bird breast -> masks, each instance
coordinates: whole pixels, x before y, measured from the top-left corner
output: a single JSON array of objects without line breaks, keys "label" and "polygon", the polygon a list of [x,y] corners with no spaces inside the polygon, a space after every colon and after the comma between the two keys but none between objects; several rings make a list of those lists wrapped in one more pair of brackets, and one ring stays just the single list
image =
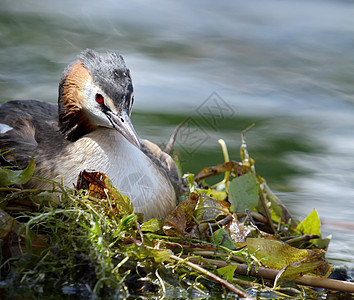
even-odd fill
[{"label": "bird breast", "polygon": [[133,203],[136,212],[140,213],[144,213],[144,220],[153,217],[163,217],[175,207],[176,203],[176,195],[173,186],[164,171],[159,168],[139,149],[126,140],[118,131],[107,128],[100,127],[96,130],[88,134],[74,143],[70,143],[65,150],[66,155],[62,155],[56,164],[56,173],[60,174],[55,179],[60,180],[62,175],[65,184],[69,186],[76,183],[79,172],[83,170],[92,171],[99,171],[105,173],[111,181],[114,186],[123,194],[127,195]]}]

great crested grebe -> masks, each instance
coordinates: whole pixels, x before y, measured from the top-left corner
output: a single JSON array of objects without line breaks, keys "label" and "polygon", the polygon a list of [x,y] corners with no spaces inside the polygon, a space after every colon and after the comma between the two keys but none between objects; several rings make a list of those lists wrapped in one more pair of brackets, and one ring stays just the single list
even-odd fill
[{"label": "great crested grebe", "polygon": [[[104,172],[119,190],[130,197],[136,212],[144,213],[144,219],[166,216],[176,205],[176,192],[179,180],[176,166],[171,157],[156,145],[146,140],[140,140],[133,127],[130,117],[134,100],[132,79],[123,59],[119,54],[113,53],[102,56],[89,49],[80,54],[79,58],[64,70],[59,86],[58,105],[35,100],[11,101],[0,105],[0,152],[12,150],[5,155],[6,159],[17,164],[22,169],[29,163],[29,157],[33,157],[36,163],[36,175],[59,181],[63,178],[65,185],[70,186],[76,183],[78,175],[83,169]],[[45,182],[33,179],[26,185],[30,187],[45,187]]]}]

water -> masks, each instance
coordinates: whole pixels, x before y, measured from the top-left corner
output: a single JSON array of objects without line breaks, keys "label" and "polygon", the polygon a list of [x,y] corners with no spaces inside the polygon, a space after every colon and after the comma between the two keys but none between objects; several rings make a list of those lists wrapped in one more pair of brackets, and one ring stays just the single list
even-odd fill
[{"label": "water", "polygon": [[293,214],[301,219],[316,207],[323,222],[323,235],[334,234],[328,256],[334,264],[354,266],[354,224],[352,215],[354,210],[354,144],[353,140],[354,114],[354,3],[347,1],[222,1],[141,1],[137,0],[128,2],[112,1],[91,2],[85,1],[22,1],[0,0],[0,79],[1,101],[13,99],[40,99],[56,102],[58,80],[63,69],[83,49],[90,48],[100,51],[115,50],[123,55],[132,72],[135,88],[134,124],[139,135],[161,144],[166,143],[171,132],[178,123],[186,121],[190,130],[179,137],[176,148],[181,152],[183,170],[196,172],[205,166],[222,162],[222,157],[217,140],[222,137],[229,146],[232,159],[239,159],[240,131],[255,121],[256,125],[247,135],[249,151],[256,160],[258,173],[264,176]]}]

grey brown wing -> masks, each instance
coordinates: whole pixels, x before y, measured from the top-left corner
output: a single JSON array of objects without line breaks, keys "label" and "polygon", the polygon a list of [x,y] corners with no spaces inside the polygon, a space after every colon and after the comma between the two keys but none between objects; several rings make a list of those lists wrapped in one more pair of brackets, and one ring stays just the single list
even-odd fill
[{"label": "grey brown wing", "polygon": [[[58,117],[56,105],[44,102],[33,100],[25,100],[23,101],[10,101],[0,105],[0,153],[8,152],[3,156],[8,160],[23,168],[27,166],[29,157],[37,157],[40,153],[40,148],[45,146],[46,143],[53,143],[56,137],[60,138],[57,123]],[[52,137],[49,142],[50,135]]]},{"label": "grey brown wing", "polygon": [[177,194],[180,194],[181,185],[181,181],[176,164],[174,162],[171,156],[166,153],[160,149],[157,145],[153,143],[148,140],[141,140],[142,146],[142,151],[149,157],[160,167],[164,169],[171,181],[175,189]]}]

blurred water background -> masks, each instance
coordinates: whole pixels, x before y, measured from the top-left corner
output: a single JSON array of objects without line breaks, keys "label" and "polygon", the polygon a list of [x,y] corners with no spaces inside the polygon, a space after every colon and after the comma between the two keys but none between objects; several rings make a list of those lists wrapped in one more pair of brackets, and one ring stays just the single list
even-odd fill
[{"label": "blurred water background", "polygon": [[15,99],[38,99],[56,102],[58,82],[62,71],[83,49],[90,48],[103,52],[114,50],[123,55],[132,73],[135,89],[135,102],[133,122],[139,135],[160,144],[165,144],[174,128],[181,122],[187,124],[178,138],[176,148],[180,152],[183,171],[197,172],[205,166],[223,162],[223,157],[217,141],[221,137],[226,141],[232,159],[239,161],[240,132],[253,123],[257,124],[247,134],[248,149],[256,164],[257,172],[266,178],[271,187],[297,218],[302,219],[316,207],[323,223],[323,236],[333,235],[327,258],[336,265],[354,266],[354,139],[354,5],[352,1],[301,0],[279,1],[186,1],[139,0],[125,1],[80,1],[0,0],[0,102]]}]

